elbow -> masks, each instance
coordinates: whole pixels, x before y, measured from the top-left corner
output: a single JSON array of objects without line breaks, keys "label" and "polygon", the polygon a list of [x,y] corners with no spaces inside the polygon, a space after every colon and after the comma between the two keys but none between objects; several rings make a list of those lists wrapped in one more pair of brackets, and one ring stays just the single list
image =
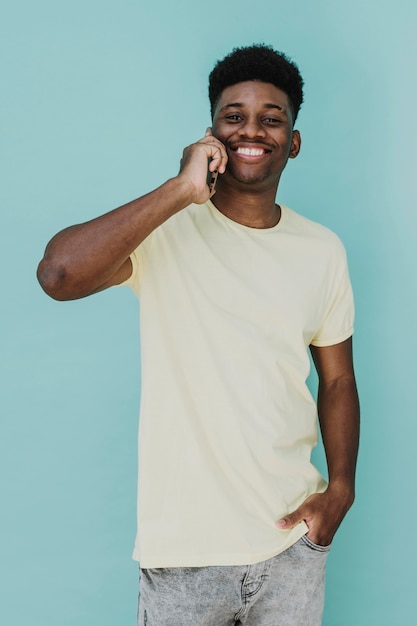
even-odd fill
[{"label": "elbow", "polygon": [[67,284],[68,282],[66,269],[64,265],[56,263],[46,258],[44,258],[39,264],[37,271],[37,278],[42,288],[48,296],[56,300],[62,301],[74,299],[68,294]]}]

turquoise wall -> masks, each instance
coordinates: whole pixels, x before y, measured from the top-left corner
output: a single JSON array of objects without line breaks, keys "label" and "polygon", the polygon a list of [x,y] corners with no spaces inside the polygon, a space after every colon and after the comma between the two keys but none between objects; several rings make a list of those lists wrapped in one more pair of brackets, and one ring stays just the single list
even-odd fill
[{"label": "turquoise wall", "polygon": [[336,538],[329,562],[328,589],[324,626],[413,626],[415,622],[416,499],[415,441],[417,436],[415,371],[417,302],[416,289],[416,231],[415,190],[417,7],[415,1],[377,2],[315,0],[215,1],[142,2],[131,0],[16,1],[3,8],[0,24],[1,105],[1,302],[0,569],[0,622],[9,626],[107,626],[135,624],[137,565],[130,560],[135,530],[136,442],[140,374],[138,361],[137,302],[128,289],[115,289],[80,302],[56,303],[45,296],[35,281],[35,268],[49,237],[64,226],[95,216],[144,193],[177,172],[182,147],[203,135],[209,120],[205,81],[214,62],[236,46],[265,41],[286,52],[297,61],[305,77],[306,99],[298,124],[304,140],[301,155],[289,164],[279,192],[279,200],[335,230],[346,243],[357,304],[355,343],[357,377],[362,399],[363,422],[357,501]]}]

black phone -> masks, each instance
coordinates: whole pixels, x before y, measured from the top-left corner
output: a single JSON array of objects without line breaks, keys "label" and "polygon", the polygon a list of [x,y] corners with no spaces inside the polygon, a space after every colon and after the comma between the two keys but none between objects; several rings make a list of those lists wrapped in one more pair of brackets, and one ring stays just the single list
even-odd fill
[{"label": "black phone", "polygon": [[211,195],[212,192],[215,187],[218,175],[218,170],[214,170],[212,173],[209,169],[208,171],[207,178],[207,183],[209,187],[209,191]]},{"label": "black phone", "polygon": [[[207,184],[209,187],[209,189],[210,195],[215,187],[218,175],[218,170],[214,170],[212,173],[208,168],[207,177]],[[209,165],[212,160],[211,157],[208,162]]]}]

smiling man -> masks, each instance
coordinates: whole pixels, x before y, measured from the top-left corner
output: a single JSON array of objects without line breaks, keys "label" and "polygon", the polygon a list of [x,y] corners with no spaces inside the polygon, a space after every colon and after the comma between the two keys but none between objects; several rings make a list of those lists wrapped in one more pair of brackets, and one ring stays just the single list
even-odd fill
[{"label": "smiling man", "polygon": [[[204,137],[184,150],[179,174],[152,192],[94,220],[62,231],[50,241],[37,274],[46,293],[59,300],[80,298],[114,285],[130,284],[141,302],[142,389],[139,448],[138,533],[134,553],[141,567],[138,625],[143,626],[320,626],[323,612],[325,563],[332,539],[354,498],[354,480],[358,441],[359,410],[352,360],[353,304],[344,248],[335,234],[276,202],[278,183],[288,160],[298,156],[302,139],[294,126],[303,98],[301,77],[295,63],[266,45],[236,49],[213,68],[209,87],[213,123]],[[311,452],[317,441],[316,406],[305,383],[310,370],[310,350],[319,376],[318,412],[330,477],[327,483],[310,461]],[[206,181],[218,173],[215,191]]]}]

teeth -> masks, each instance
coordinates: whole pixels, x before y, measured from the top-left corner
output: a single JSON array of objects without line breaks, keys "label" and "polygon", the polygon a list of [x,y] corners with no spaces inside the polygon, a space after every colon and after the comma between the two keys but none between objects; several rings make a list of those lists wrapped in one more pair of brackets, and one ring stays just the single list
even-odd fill
[{"label": "teeth", "polygon": [[264,154],[264,150],[262,149],[250,148],[244,147],[240,147],[237,149],[237,153],[240,154],[251,156],[260,156]]}]

